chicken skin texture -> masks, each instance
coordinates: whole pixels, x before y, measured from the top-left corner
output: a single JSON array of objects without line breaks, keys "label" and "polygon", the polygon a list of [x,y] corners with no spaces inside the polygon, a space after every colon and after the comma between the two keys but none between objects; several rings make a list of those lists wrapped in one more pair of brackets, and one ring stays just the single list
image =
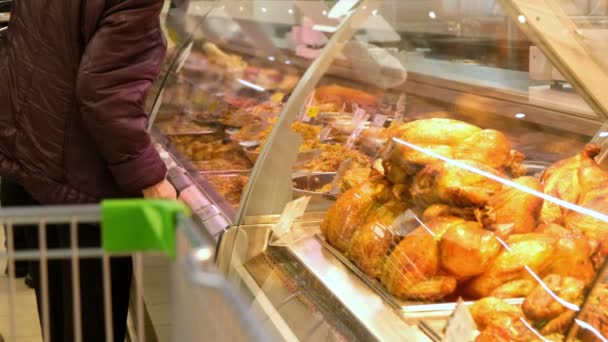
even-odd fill
[{"label": "chicken skin texture", "polygon": [[442,268],[458,278],[467,278],[481,274],[488,269],[494,259],[501,250],[501,245],[497,240],[493,233],[484,229],[479,223],[475,222],[466,221],[448,229],[442,237],[439,245],[441,266]]},{"label": "chicken skin texture", "polygon": [[[590,246],[592,246],[593,261],[596,267],[600,266],[606,256],[608,256],[608,223],[590,215],[580,213],[571,210],[565,217],[565,227],[573,231],[579,231],[583,233],[589,241]],[[608,183],[583,195],[579,203],[580,206],[604,214],[608,213]]]},{"label": "chicken skin texture", "polygon": [[[593,158],[600,152],[600,146],[595,144],[587,144],[582,152],[575,156],[558,162],[547,169],[544,173],[541,180],[544,186],[545,194],[572,203],[578,203],[585,194],[597,188],[608,181],[608,173],[601,169]],[[545,201],[542,206],[540,218],[542,223],[552,223],[563,224],[564,216],[568,214],[568,210],[555,203],[549,201]]]},{"label": "chicken skin texture", "polygon": [[[384,203],[392,196],[390,183],[380,177],[374,177],[361,184],[352,188],[340,196],[336,202],[328,211],[324,220],[321,225],[321,231],[327,239],[329,243],[341,252],[346,252],[349,246],[351,238],[356,230],[367,222],[370,214],[374,213],[373,209],[378,205]],[[376,217],[372,215],[369,220],[374,221]]]},{"label": "chicken skin texture", "polygon": [[439,276],[439,251],[438,242],[446,231],[456,225],[462,224],[464,220],[454,217],[441,217],[425,223],[406,236],[396,247],[385,261],[381,277],[382,284],[387,288],[388,292],[398,297],[413,299],[427,300],[441,298],[453,292],[456,287],[456,279],[448,276]]},{"label": "chicken skin texture", "polygon": [[480,298],[488,296],[498,287],[514,280],[525,279],[530,277],[528,270],[538,273],[549,264],[558,239],[544,234],[530,233],[529,234],[513,235],[506,240],[506,244],[510,247],[502,250],[488,270],[472,280],[468,285],[468,291],[471,297],[476,298]]},{"label": "chicken skin texture", "polygon": [[367,223],[356,230],[353,235],[346,256],[352,261],[366,274],[372,278],[378,278],[382,270],[382,266],[389,249],[396,244],[397,235],[395,229],[392,225],[397,217],[406,210],[405,204],[396,199],[392,199],[384,205],[378,207],[375,211],[374,218]]},{"label": "chicken skin texture", "polygon": [[[562,313],[569,310],[569,309],[556,300],[555,296],[565,302],[577,305],[582,298],[583,292],[585,285],[581,280],[570,277],[564,277],[553,274],[543,278],[543,282],[545,286],[537,286],[526,298],[522,307],[524,313],[527,318],[533,321],[548,321],[557,317]],[[551,292],[547,292],[548,287]]]},{"label": "chicken skin texture", "polygon": [[[495,194],[502,188],[502,184],[481,174],[468,170],[456,165],[439,162],[427,166],[418,173],[415,178],[411,187],[411,194],[414,203],[422,208],[437,203],[444,203],[462,207],[471,206],[483,206],[487,204],[491,197]],[[482,163],[465,160],[463,163],[473,168],[486,172],[495,176],[499,176],[498,172]]]},{"label": "chicken skin texture", "polygon": [[496,297],[487,297],[473,303],[470,307],[469,310],[479,330],[483,330],[488,326],[494,323],[506,322],[514,318],[523,317],[523,313],[520,307],[508,303]]},{"label": "chicken skin texture", "polygon": [[580,279],[584,284],[590,284],[596,275],[591,258],[592,251],[589,243],[587,239],[580,231],[574,230],[570,230],[555,224],[542,225],[537,228],[536,232],[545,234],[559,239],[555,247],[554,254],[546,268],[543,271],[542,276],[552,274]]},{"label": "chicken skin texture", "polygon": [[407,123],[391,130],[392,136],[421,148],[426,151],[418,151],[402,144],[396,144],[390,159],[409,174],[414,174],[421,166],[436,162],[437,158],[427,152],[435,153],[450,159],[464,159],[482,163],[492,168],[500,170],[507,168],[515,171],[517,176],[522,175],[523,168],[520,166],[524,156],[511,150],[510,144],[505,136],[501,132],[489,129],[485,130],[473,125],[457,120],[442,118],[431,118],[418,120]]},{"label": "chicken skin texture", "polygon": [[[500,238],[505,239],[514,234],[522,234],[531,232],[536,228],[538,219],[543,202],[543,199],[537,195],[523,191],[514,187],[504,186],[495,196],[491,197],[485,209],[478,211],[478,220],[483,223],[486,228],[494,232]],[[542,186],[537,178],[526,176],[515,179],[514,182],[531,190],[542,192]]]}]

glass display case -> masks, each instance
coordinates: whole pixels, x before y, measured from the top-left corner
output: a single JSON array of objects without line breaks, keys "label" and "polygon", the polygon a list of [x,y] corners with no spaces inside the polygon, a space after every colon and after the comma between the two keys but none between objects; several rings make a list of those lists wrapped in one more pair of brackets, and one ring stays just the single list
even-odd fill
[{"label": "glass display case", "polygon": [[608,73],[604,51],[608,3],[594,0],[553,1],[505,0],[497,1],[417,0],[263,1],[208,1],[204,14],[189,13],[197,1],[172,16],[176,53],[169,63],[152,108],[152,130],[171,168],[170,178],[199,219],[202,227],[218,239],[217,264],[251,300],[251,309],[262,317],[266,328],[283,340],[450,340],[606,340],[604,300],[608,240],[608,173],[604,166],[604,142],[608,134]]}]

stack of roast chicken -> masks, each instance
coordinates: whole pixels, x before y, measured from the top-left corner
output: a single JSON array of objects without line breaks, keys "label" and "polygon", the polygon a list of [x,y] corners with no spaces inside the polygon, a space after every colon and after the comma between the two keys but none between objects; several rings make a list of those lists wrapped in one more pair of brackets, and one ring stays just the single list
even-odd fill
[{"label": "stack of roast chicken", "polygon": [[[446,298],[513,298],[530,296],[545,277],[558,277],[560,286],[577,293],[576,301],[582,300],[583,290],[589,286],[608,251],[608,223],[578,208],[582,207],[600,213],[608,213],[608,173],[600,168],[593,158],[599,153],[599,145],[588,144],[579,154],[550,166],[539,179],[525,174],[522,154],[512,149],[505,135],[496,130],[484,129],[456,120],[437,118],[414,121],[390,128],[392,138],[380,164],[366,181],[343,194],[328,212],[321,228],[327,241],[346,256],[371,278],[379,280],[390,293],[399,298],[426,302]],[[552,314],[541,317],[544,324],[557,317],[564,311],[556,310]],[[406,212],[415,213],[412,219],[418,222],[413,228]],[[559,327],[543,333],[563,333]]]}]

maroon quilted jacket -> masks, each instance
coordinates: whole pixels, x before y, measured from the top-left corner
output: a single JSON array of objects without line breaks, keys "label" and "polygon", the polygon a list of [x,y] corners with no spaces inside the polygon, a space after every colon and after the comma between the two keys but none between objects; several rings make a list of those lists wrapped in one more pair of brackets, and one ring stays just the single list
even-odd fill
[{"label": "maroon quilted jacket", "polygon": [[156,152],[146,131],[147,117],[144,109],[146,93],[159,71],[165,52],[165,42],[158,22],[163,0],[16,0],[13,5],[11,21],[9,25],[7,44],[0,48],[0,176],[18,181],[39,201],[46,204],[95,202],[108,197],[140,196],[142,189],[160,182],[165,176],[166,168]]}]

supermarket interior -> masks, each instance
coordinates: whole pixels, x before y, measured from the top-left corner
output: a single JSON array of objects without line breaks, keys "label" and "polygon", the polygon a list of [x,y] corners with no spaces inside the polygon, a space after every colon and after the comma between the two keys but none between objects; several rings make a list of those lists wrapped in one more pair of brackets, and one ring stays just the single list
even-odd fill
[{"label": "supermarket interior", "polygon": [[[145,341],[262,340],[315,341],[608,341],[608,272],[608,0],[284,0],[166,1],[161,17],[168,50],[159,75],[147,96],[148,130],[168,171],[167,177],[192,215],[176,229],[175,259],[149,253],[140,258],[139,286],[143,289],[143,308],[129,324],[129,331],[145,329]],[[14,289],[7,277],[0,277],[0,306],[14,302],[17,314],[0,309],[0,334],[8,341],[41,341],[34,294],[18,279]],[[0,24],[10,22],[9,12],[0,14]],[[23,333],[11,336],[9,322]],[[5,254],[0,254],[0,271],[6,266]]]}]

